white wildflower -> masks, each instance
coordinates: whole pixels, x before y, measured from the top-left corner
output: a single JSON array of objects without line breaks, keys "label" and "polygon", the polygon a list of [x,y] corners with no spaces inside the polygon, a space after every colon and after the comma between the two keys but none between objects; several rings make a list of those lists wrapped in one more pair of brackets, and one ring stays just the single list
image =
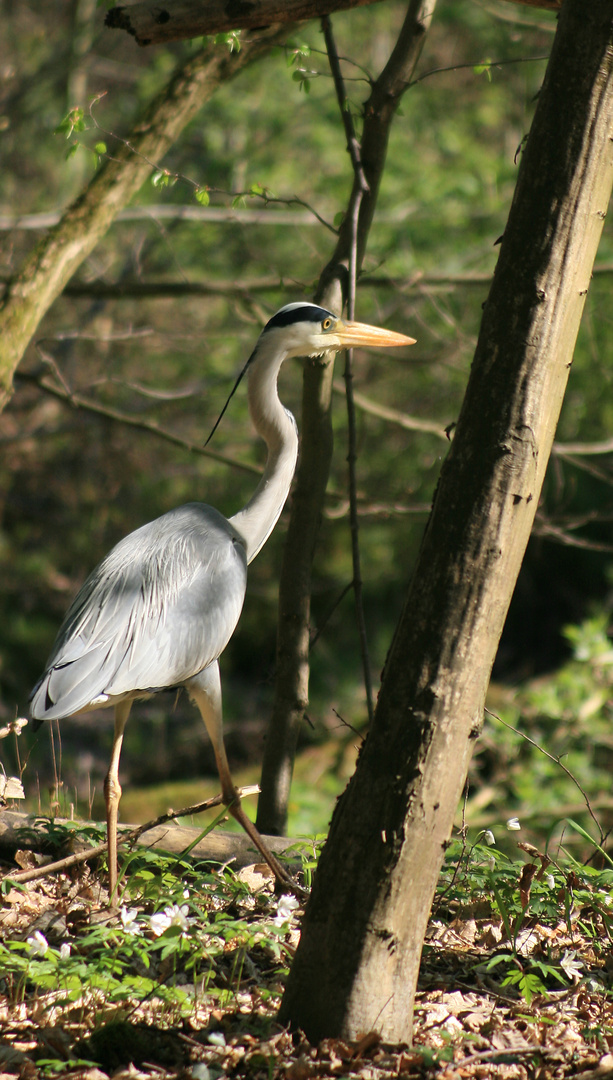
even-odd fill
[{"label": "white wildflower", "polygon": [[123,928],[126,934],[135,934],[139,932],[138,919],[139,913],[137,909],[127,908],[126,906],[122,906],[120,912],[120,916]]},{"label": "white wildflower", "polygon": [[546,877],[546,882],[548,887],[553,890],[555,887],[555,880],[553,875],[549,873]]},{"label": "white wildflower", "polygon": [[188,913],[189,909],[187,904],[181,905],[173,904],[165,909],[165,913],[170,919],[169,925],[174,926],[179,926],[182,932],[186,932],[195,920],[188,918]]},{"label": "white wildflower", "polygon": [[27,944],[29,948],[29,951],[32,956],[44,956],[49,948],[48,942],[44,936],[40,931],[35,931],[31,936],[27,938]]},{"label": "white wildflower", "polygon": [[159,912],[149,917],[150,928],[157,937],[164,933],[166,929],[170,926],[170,919],[164,910],[164,912]]},{"label": "white wildflower", "polygon": [[512,831],[517,831],[521,830],[521,825],[518,818],[511,818],[507,820],[506,825],[507,830]]},{"label": "white wildflower", "polygon": [[69,959],[71,951],[71,945],[67,942],[63,942],[60,947],[59,953],[60,959],[64,961]]},{"label": "white wildflower", "polygon": [[277,913],[274,920],[274,924],[279,927],[292,920],[294,912],[299,906],[298,900],[293,896],[289,894],[284,894],[278,899],[277,909]]},{"label": "white wildflower", "polygon": [[216,1031],[208,1034],[208,1041],[213,1045],[220,1047],[226,1047],[226,1041],[225,1036],[223,1032]]},{"label": "white wildflower", "polygon": [[195,920],[188,918],[188,904],[182,905],[173,904],[167,907],[164,911],[151,916],[149,921],[151,929],[156,936],[161,936],[170,926],[178,926],[184,934]]},{"label": "white wildflower", "polygon": [[483,839],[485,843],[489,846],[495,845],[495,838],[493,833],[490,829],[486,829],[483,834]]},{"label": "white wildflower", "polygon": [[17,777],[8,777],[4,774],[0,774],[0,797],[6,799],[16,799],[25,798],[25,794],[21,780]]},{"label": "white wildflower", "polygon": [[28,720],[26,718],[18,717],[13,720],[6,725],[0,728],[0,739],[6,738],[11,734],[20,735],[23,728],[28,724]]},{"label": "white wildflower", "polygon": [[579,982],[582,976],[583,963],[579,960],[577,960],[575,952],[566,950],[559,964],[571,982],[575,983]]},{"label": "white wildflower", "polygon": [[192,1080],[210,1080],[210,1071],[207,1065],[201,1061],[191,1066],[191,1076]]},{"label": "white wildflower", "polygon": [[494,857],[492,855],[487,861],[487,867],[490,871],[494,871],[494,870],[496,866],[496,861]]}]

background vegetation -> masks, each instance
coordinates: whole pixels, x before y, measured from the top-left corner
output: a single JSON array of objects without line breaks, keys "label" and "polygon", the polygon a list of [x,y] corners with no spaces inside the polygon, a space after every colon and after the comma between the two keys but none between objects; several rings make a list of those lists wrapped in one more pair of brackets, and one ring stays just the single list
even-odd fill
[{"label": "background vegetation", "polygon": [[[184,500],[202,499],[231,514],[248,499],[254,476],[121,422],[112,413],[159,425],[200,448],[263,322],[282,303],[309,295],[333,244],[332,229],[352,183],[351,171],[319,27],[302,26],[291,44],[217,94],[163,164],[172,177],[155,168],[137,200],[139,215],[124,214],[83,267],[74,286],[53,306],[22,366],[12,403],[0,420],[0,674],[2,721],[24,710],[66,606],[91,567],[124,533]],[[394,422],[376,410],[359,412],[359,485],[365,602],[374,673],[382,668],[447,444],[445,433],[457,414],[521,154],[555,27],[554,15],[493,0],[440,0],[418,73],[397,119],[358,302],[358,317],[412,333],[419,342],[406,356],[357,355],[355,389],[372,403],[400,413]],[[589,794],[604,831],[612,814],[609,787],[611,654],[607,636],[611,553],[611,456],[577,453],[577,445],[606,440],[611,431],[613,358],[609,341],[611,229],[606,227],[543,500],[496,663],[490,715],[474,763],[466,818],[480,827],[500,826],[503,849],[506,819],[518,816],[542,843],[567,813],[587,824],[584,798],[566,772],[501,723],[505,719],[565,762]],[[200,42],[140,51],[128,37],[102,29],[101,12],[83,0],[73,5],[2,5],[6,34],[1,44],[3,169],[0,178],[1,276],[7,278],[38,235],[15,218],[57,210],[71,200],[179,61]],[[338,394],[334,469],[315,569],[311,702],[290,827],[295,832],[321,831],[352,763],[365,712],[351,597],[340,599],[352,576],[347,513],[344,409]],[[233,765],[257,775],[274,677],[276,593],[283,521],[252,569],[243,618],[222,662],[228,744]],[[196,797],[202,775],[215,770],[202,725],[185,700],[166,697],[140,707],[128,728],[122,766],[127,784],[121,815],[127,821]],[[388,2],[333,18],[356,116],[394,41],[405,5]],[[62,761],[56,735],[55,758],[66,796],[84,814],[106,770],[112,717],[105,713],[62,724]],[[238,462],[261,462],[240,394],[213,439],[213,449]],[[24,782],[31,800],[54,779],[48,737],[29,737]],[[207,285],[207,294],[136,296],[136,285]],[[301,373],[292,365],[282,376],[282,398],[299,418]],[[76,106],[83,110],[83,131],[61,122]],[[185,204],[202,214],[199,220],[168,216]],[[127,800],[136,787],[147,788],[147,806]],[[194,189],[209,188],[210,207],[199,206]],[[119,299],[104,293],[109,284],[120,287]],[[88,408],[71,405],[71,394],[90,403]],[[407,427],[407,414],[428,430]]]}]

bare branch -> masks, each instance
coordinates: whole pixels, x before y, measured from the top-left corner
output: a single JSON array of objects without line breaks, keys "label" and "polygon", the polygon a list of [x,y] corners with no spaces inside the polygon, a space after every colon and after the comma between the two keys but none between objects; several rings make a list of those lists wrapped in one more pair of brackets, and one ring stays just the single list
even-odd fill
[{"label": "bare branch", "polygon": [[560,455],[569,456],[598,456],[613,453],[613,439],[600,440],[602,441],[569,443],[563,442],[554,444],[552,452]]},{"label": "bare branch", "polygon": [[[228,3],[224,0],[166,0],[165,4],[157,0],[147,0],[132,4],[113,7],[107,13],[105,22],[108,27],[124,30],[135,37],[138,44],[143,46],[242,29],[252,29],[277,23],[306,21],[375,2],[375,0],[252,0],[248,3]],[[512,2],[553,11],[560,11],[562,0],[514,0]]]},{"label": "bare branch", "polygon": [[229,3],[225,0],[168,0],[163,4],[148,0],[126,6],[122,5],[111,8],[107,13],[105,23],[107,27],[124,30],[133,36],[139,45],[144,46],[243,29],[257,29],[274,24],[294,23],[318,18],[333,11],[359,7],[369,4],[374,0],[287,0],[251,0],[247,3]]},{"label": "bare branch", "polygon": [[147,432],[194,454],[206,457],[254,475],[260,476],[262,471],[256,466],[240,461],[196,443],[191,442],[162,427],[154,421],[122,412],[109,406],[102,404],[63,387],[43,376],[20,373],[19,378],[25,381],[32,382],[45,392],[68,404],[133,428]]},{"label": "bare branch", "polygon": [[[412,416],[387,406],[379,404],[361,393],[354,391],[353,396],[354,403],[365,412],[395,424],[407,430],[418,431],[435,435],[448,443],[448,436],[443,426],[435,421],[431,421]],[[340,381],[334,380],[333,389],[335,393],[345,395],[345,388]]]},{"label": "bare branch", "polygon": [[[284,210],[256,209],[245,207],[236,207],[163,204],[153,204],[145,206],[136,206],[119,212],[114,219],[119,222],[170,220],[175,221],[179,220],[209,222],[238,222],[242,224],[297,226],[314,226],[322,224],[333,231],[332,227],[311,208],[302,212]],[[39,213],[19,215],[0,215],[0,231],[22,230],[26,231],[50,228],[58,224],[62,216],[62,211],[48,211]],[[297,198],[267,199],[266,203],[307,206],[304,201]]]}]

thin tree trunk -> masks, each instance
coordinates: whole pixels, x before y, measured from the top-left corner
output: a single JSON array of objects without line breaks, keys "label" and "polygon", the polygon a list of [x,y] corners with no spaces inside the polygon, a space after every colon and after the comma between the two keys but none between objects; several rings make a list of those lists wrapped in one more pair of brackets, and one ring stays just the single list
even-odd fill
[{"label": "thin tree trunk", "polygon": [[[257,821],[258,828],[267,834],[282,835],[287,827],[287,808],[298,735],[308,701],[311,584],[312,564],[329,474],[333,447],[331,404],[335,355],[305,361],[303,386],[300,458],[280,576],[275,695],[265,749]],[[352,234],[354,200],[361,199],[358,226],[357,270],[361,267],[383,172],[390,129],[397,107],[415,69],[437,0],[411,0],[398,41],[364,108],[361,158],[369,190],[364,194],[356,180],[334,254],[322,273],[315,299],[334,312],[341,313],[346,295]]]},{"label": "thin tree trunk", "polygon": [[411,1041],[414,997],[423,940],[435,886],[482,716],[484,700],[497,645],[530,532],[572,360],[574,346],[613,179],[613,0],[565,0],[547,73],[519,171],[517,187],[484,315],[467,391],[450,453],[446,459],[406,603],[391,647],[373,725],[354,776],[337,807],[307,908],[301,939],[281,1009],[281,1020],[302,1028],[313,1041],[327,1035],[353,1038],[375,1028],[388,1043]]},{"label": "thin tree trunk", "polygon": [[147,109],[126,141],[112,147],[112,153],[79,198],[66,210],[60,221],[38,245],[17,274],[8,283],[0,305],[0,412],[11,396],[14,373],[40,321],[76,270],[106,232],[117,214],[132,198],[184,129],[220,85],[232,78],[286,36],[288,28],[271,27],[244,41],[239,52],[230,53],[222,45],[207,49],[186,63]]}]

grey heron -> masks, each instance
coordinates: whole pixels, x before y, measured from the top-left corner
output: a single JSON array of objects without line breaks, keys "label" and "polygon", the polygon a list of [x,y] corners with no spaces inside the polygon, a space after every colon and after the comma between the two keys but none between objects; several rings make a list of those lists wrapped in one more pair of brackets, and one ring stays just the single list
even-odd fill
[{"label": "grey heron", "polygon": [[223,741],[221,685],[218,660],[237,626],[245,595],[247,568],[271,534],[285,503],[296,466],[299,441],[295,419],[278,398],[277,379],[282,363],[289,357],[314,356],[355,346],[387,347],[414,344],[413,338],[377,327],[343,320],[318,305],[303,302],[286,305],[267,322],[242,373],[248,372],[248,404],[254,428],[267,444],[267,461],[262,478],[247,506],[228,519],[211,506],[196,502],[185,504],[138,528],[120,541],[90,574],[66,613],[44,673],[31,694],[31,716],[40,722],[79,714],[101,707],[114,707],[114,733],[110,763],[104,786],[109,857],[109,889],[112,898],[117,887],[117,821],[121,792],[118,771],[124,731],[134,699],[148,698],[164,689],[184,687],[200,712],[213,745],[224,805],[245,830],[279,880],[288,886],[287,876],[242,808],[230,772]]}]

